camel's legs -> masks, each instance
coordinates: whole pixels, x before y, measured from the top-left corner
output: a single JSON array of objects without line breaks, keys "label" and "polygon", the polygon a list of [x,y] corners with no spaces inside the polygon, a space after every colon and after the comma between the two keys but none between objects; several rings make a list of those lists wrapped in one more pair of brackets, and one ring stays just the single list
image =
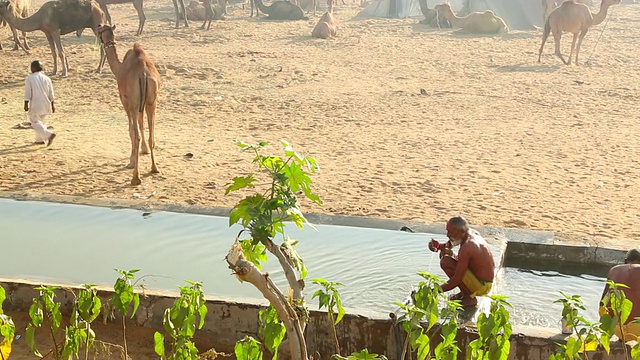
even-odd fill
[{"label": "camel's legs", "polygon": [[61,42],[60,31],[61,30],[56,30],[58,31],[53,32],[52,37],[53,35],[54,42],[58,52],[58,55],[62,64],[62,76],[65,77],[67,76],[68,68],[68,61]]},{"label": "camel's legs", "polygon": [[105,50],[103,46],[100,46],[100,59],[98,67],[96,70],[96,73],[101,73],[101,71],[105,63],[106,59],[106,54]]},{"label": "camel's legs", "polygon": [[556,29],[553,31],[553,35],[555,43],[555,55],[556,55],[561,59],[564,64],[568,64],[563,57],[561,53],[560,44],[561,44],[562,30],[560,29]]},{"label": "camel's legs", "polygon": [[155,144],[155,133],[154,135],[155,127],[155,119],[156,103],[155,102],[146,105],[146,112],[148,121],[149,135],[149,143],[151,163],[151,173],[159,173],[155,160],[154,152]]},{"label": "camel's legs", "polygon": [[179,20],[180,14],[183,14],[185,25],[187,27],[189,26],[185,8],[184,1],[182,0],[173,0],[174,9],[176,14],[176,21],[175,28],[179,28]]},{"label": "camel's legs", "polygon": [[133,0],[133,5],[137,12],[139,20],[139,25],[137,33],[139,37],[142,33],[146,19],[146,17],[143,10],[143,0]]},{"label": "camel's legs", "polygon": [[45,34],[49,43],[53,59],[53,68],[51,74],[54,75],[57,73],[57,55],[56,46],[54,42],[52,34],[48,32],[45,33]]},{"label": "camel's legs", "polygon": [[141,138],[137,118],[137,110],[135,111],[129,110],[127,115],[129,119],[129,127],[130,135],[132,143],[132,148],[129,167],[133,168],[133,174],[131,182],[131,185],[140,185],[141,181],[139,175],[139,156],[140,140]]},{"label": "camel's legs", "polygon": [[578,36],[578,33],[574,33],[571,46],[570,55],[567,63],[566,64],[566,65],[570,65],[573,54]]},{"label": "camel's legs", "polygon": [[579,65],[579,61],[578,61],[581,44],[587,32],[587,29],[585,29],[581,31],[578,39],[576,52],[575,63],[577,67]]},{"label": "camel's legs", "polygon": [[140,130],[141,146],[141,151],[140,153],[144,155],[149,154],[149,149],[145,140],[144,133],[144,112],[139,112],[137,115],[138,125]]}]

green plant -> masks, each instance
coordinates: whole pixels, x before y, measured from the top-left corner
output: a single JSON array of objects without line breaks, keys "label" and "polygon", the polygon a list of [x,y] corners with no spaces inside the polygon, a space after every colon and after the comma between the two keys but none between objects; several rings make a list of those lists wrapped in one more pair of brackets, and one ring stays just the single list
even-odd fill
[{"label": "green plant", "polygon": [[11,317],[4,313],[2,305],[6,298],[6,293],[4,287],[0,286],[0,336],[2,337],[2,341],[0,341],[0,359],[4,360],[8,359],[11,352],[12,343],[14,339],[15,333],[15,325]]},{"label": "green plant", "polygon": [[479,316],[477,322],[478,334],[478,338],[470,343],[467,349],[467,359],[490,360],[506,360],[510,352],[510,337],[512,333],[512,328],[509,321],[510,315],[506,307],[511,307],[504,296],[494,295],[491,298],[491,304],[489,314],[482,312]]},{"label": "green plant", "polygon": [[[225,194],[259,186],[264,190],[247,196],[236,204],[229,215],[229,226],[239,223],[245,228],[238,236],[247,229],[250,234],[250,239],[242,240],[236,239],[226,259],[231,269],[241,281],[247,281],[254,285],[269,301],[284,324],[287,331],[290,353],[293,360],[308,358],[303,332],[308,315],[302,292],[307,271],[301,258],[294,248],[297,241],[291,240],[285,233],[285,222],[292,222],[302,229],[308,222],[299,208],[297,194],[299,193],[321,206],[321,200],[311,189],[311,175],[318,167],[314,159],[310,157],[305,157],[295,152],[289,143],[283,140],[284,157],[261,154],[268,144],[264,142],[254,145],[239,141],[235,143],[244,151],[254,152],[253,162],[258,165],[259,171],[265,174],[268,179],[265,183],[258,183],[254,174],[234,177],[233,181],[227,185]],[[288,300],[284,294],[260,268],[259,261],[264,260],[267,251],[274,255],[279,261],[291,290],[291,296]],[[273,242],[278,235],[282,236],[283,243],[279,246]]]},{"label": "green plant", "polygon": [[[339,286],[343,286],[343,284],[338,282],[331,282],[321,278],[317,278],[312,280],[313,283],[321,286],[325,289],[318,290],[313,294],[312,299],[318,297],[319,303],[319,309],[326,307],[328,312],[328,317],[331,322],[336,348],[336,352],[339,356],[340,352],[339,342],[337,337],[336,326],[342,319],[346,312],[342,306],[341,300],[337,288]],[[337,315],[334,320],[334,315],[337,309]]]},{"label": "green plant", "polygon": [[198,359],[198,350],[192,340],[195,333],[196,329],[201,329],[204,323],[207,312],[206,304],[202,287],[202,283],[198,282],[187,281],[189,286],[180,287],[180,297],[176,299],[172,307],[165,310],[163,318],[163,326],[166,333],[172,338],[171,353],[167,356],[164,344],[165,337],[159,332],[154,333],[155,351],[162,359],[174,360],[193,359]]},{"label": "green plant", "polygon": [[263,345],[269,352],[273,354],[273,360],[277,360],[278,349],[283,340],[286,333],[286,329],[282,322],[278,317],[276,310],[273,306],[268,306],[267,308],[259,311],[259,320],[260,324],[259,333]]},{"label": "green plant", "polygon": [[580,315],[580,311],[587,310],[580,296],[576,295],[569,295],[561,291],[562,298],[556,300],[553,302],[563,304],[562,317],[566,322],[566,327],[572,329],[575,335],[568,337],[565,344],[557,343],[558,349],[549,359],[553,360],[576,359],[588,358],[588,352],[596,350],[598,346],[602,346],[608,354],[610,350],[609,343],[610,335],[603,331],[604,327],[600,322],[590,322]]},{"label": "green plant", "polygon": [[61,324],[61,320],[60,303],[55,302],[55,291],[59,287],[49,286],[39,286],[34,289],[39,291],[38,297],[34,298],[29,310],[29,314],[31,321],[27,326],[25,334],[26,341],[32,352],[39,357],[44,357],[37,349],[35,342],[35,332],[36,328],[40,328],[46,321],[53,344],[52,354],[56,360],[60,359],[59,346],[55,336]]},{"label": "green plant", "polygon": [[[408,303],[396,303],[403,311],[403,315],[397,319],[407,334],[401,359],[405,359],[407,350],[416,351],[417,360],[431,359],[434,354],[436,359],[455,359],[459,350],[455,340],[457,332],[457,311],[460,307],[459,302],[451,301],[443,294],[440,284],[442,283],[438,277],[423,271],[417,272],[424,280],[419,283],[417,288],[412,294],[412,301]],[[431,345],[436,334],[440,335],[442,340],[432,352]],[[440,304],[444,302],[446,306],[440,308]],[[437,324],[441,318],[444,323]]]},{"label": "green plant", "polygon": [[97,295],[97,290],[94,285],[84,284],[77,297],[70,318],[70,324],[65,329],[65,338],[63,346],[62,355],[62,359],[71,359],[72,356],[79,357],[79,351],[82,344],[85,348],[85,359],[89,359],[89,350],[95,339],[95,335],[90,325],[100,314],[102,304],[100,299]]},{"label": "green plant", "polygon": [[343,357],[339,355],[334,355],[330,358],[333,360],[387,360],[387,359],[384,355],[380,355],[373,353],[369,353],[368,349],[364,349],[359,352],[355,352],[351,354],[351,355],[347,357]]},{"label": "green plant", "polygon": [[250,336],[245,336],[245,338],[237,342],[234,349],[235,355],[237,360],[262,360],[263,356],[263,353],[260,346],[260,342]]},{"label": "green plant", "polygon": [[[605,292],[601,302],[601,306],[612,311],[606,311],[602,314],[600,319],[601,327],[606,335],[606,343],[609,344],[609,339],[615,332],[615,328],[618,328],[621,336],[621,340],[624,344],[629,340],[625,338],[624,324],[626,324],[633,308],[633,303],[627,298],[623,289],[630,288],[626,285],[621,283],[614,283],[613,281],[607,280],[605,287]],[[632,358],[637,359],[633,355],[640,352],[636,345],[632,350]],[[628,359],[629,355],[626,346],[624,346],[625,358]],[[607,350],[608,353],[608,345]]]},{"label": "green plant", "polygon": [[[139,306],[139,294],[134,292],[134,285],[132,281],[139,269],[133,269],[128,271],[116,269],[115,270],[121,275],[116,281],[114,285],[114,293],[111,299],[114,307],[122,316],[123,337],[124,345],[125,358],[128,358],[128,353],[126,333],[126,317],[130,315],[132,319],[135,314]],[[131,310],[129,309],[133,306]]]}]

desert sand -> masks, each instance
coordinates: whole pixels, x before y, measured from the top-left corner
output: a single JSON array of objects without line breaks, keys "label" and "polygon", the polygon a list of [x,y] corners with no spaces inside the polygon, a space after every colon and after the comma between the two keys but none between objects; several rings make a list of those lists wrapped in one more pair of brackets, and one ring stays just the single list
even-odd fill
[{"label": "desert sand", "polygon": [[[231,207],[240,197],[223,195],[232,177],[254,171],[251,154],[241,153],[232,140],[271,142],[270,153],[281,154],[280,138],[289,141],[298,152],[315,158],[322,168],[312,179],[324,207],[302,202],[303,211],[423,221],[441,223],[460,213],[474,224],[555,231],[574,241],[625,248],[640,235],[636,225],[640,200],[638,154],[640,150],[638,112],[640,73],[640,5],[613,6],[609,21],[594,27],[584,39],[580,66],[565,66],[553,53],[553,39],[548,41],[540,64],[536,61],[542,30],[515,31],[499,36],[463,35],[451,29],[434,29],[418,23],[418,19],[355,19],[359,4],[338,5],[334,13],[339,26],[337,40],[322,40],[309,37],[322,9],[308,21],[274,22],[249,17],[249,10],[231,6],[226,20],[214,22],[209,31],[200,30],[194,21],[190,28],[174,29],[172,2],[152,0],[144,3],[147,19],[143,35],[136,38],[137,16],[131,4],[111,6],[120,57],[138,41],[156,64],[162,76],[156,130],[158,174],[149,174],[149,156],[141,158],[142,186],[130,186],[131,170],[125,168],[131,150],[126,117],[118,96],[116,81],[107,65],[102,74],[95,74],[100,50],[90,30],[78,39],[73,34],[62,37],[70,66],[69,77],[52,76],[57,98],[57,112],[48,120],[58,135],[51,148],[33,144],[33,130],[12,128],[25,120],[23,90],[30,60],[39,59],[49,71],[53,65],[45,36],[40,32],[30,33],[31,55],[12,50],[8,29],[0,29],[4,49],[0,54],[0,191],[58,194]],[[563,51],[568,54],[571,37],[563,36]]]}]

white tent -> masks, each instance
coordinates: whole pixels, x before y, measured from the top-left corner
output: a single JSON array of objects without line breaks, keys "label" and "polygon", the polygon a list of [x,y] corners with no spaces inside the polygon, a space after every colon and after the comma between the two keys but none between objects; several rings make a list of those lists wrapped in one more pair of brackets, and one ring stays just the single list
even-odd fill
[{"label": "white tent", "polygon": [[[540,0],[449,0],[453,10],[462,16],[472,12],[482,12],[486,10],[491,10],[497,15],[504,19],[510,29],[515,30],[535,29],[535,26],[542,27],[543,14],[544,10]],[[422,16],[419,5],[418,0],[371,0],[370,4],[365,7],[358,15],[358,17],[382,17],[397,18],[418,17]],[[443,2],[443,0],[428,0],[428,4],[429,8],[433,8],[434,6]],[[468,1],[468,9],[464,8]]]}]

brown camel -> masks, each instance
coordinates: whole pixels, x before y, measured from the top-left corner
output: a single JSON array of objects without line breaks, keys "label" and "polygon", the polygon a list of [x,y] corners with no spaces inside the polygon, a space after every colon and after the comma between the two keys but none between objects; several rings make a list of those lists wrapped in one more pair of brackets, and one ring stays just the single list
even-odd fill
[{"label": "brown camel", "polygon": [[[255,6],[262,12],[267,15],[268,19],[275,20],[308,20],[308,17],[304,16],[304,13],[301,7],[286,0],[282,0],[274,1],[271,5],[267,6],[260,0],[250,0],[255,2]],[[253,14],[253,7],[252,9],[252,16]]]},{"label": "brown camel", "polygon": [[[154,156],[155,140],[154,135],[155,115],[158,93],[161,83],[160,76],[154,64],[147,56],[139,44],[134,44],[132,49],[127,51],[122,62],[119,59],[116,49],[116,43],[114,34],[115,26],[103,25],[98,28],[98,33],[102,46],[105,50],[108,63],[117,80],[120,99],[127,114],[132,147],[129,165],[126,167],[133,169],[132,185],[141,185],[139,174],[139,163],[140,147],[142,154],[150,153],[151,161],[151,173],[159,173]],[[147,115],[149,133],[148,148],[144,138],[144,121],[143,117],[145,110]]]},{"label": "brown camel", "polygon": [[[541,62],[541,56],[546,41],[550,33],[553,34],[555,45],[555,54],[567,65],[571,64],[574,48],[576,52],[575,60],[575,64],[579,66],[579,53],[582,41],[590,27],[602,23],[606,17],[608,9],[611,5],[619,4],[622,0],[602,0],[601,6],[599,12],[595,15],[591,13],[586,5],[577,3],[573,1],[566,1],[559,7],[553,10],[546,20],[542,39],[542,43],[539,50],[538,62]],[[561,38],[563,32],[569,32],[573,33],[570,55],[567,62],[561,54],[560,47]]]},{"label": "brown camel", "polygon": [[179,28],[179,23],[181,19],[185,22],[185,27],[189,27],[189,25],[186,8],[184,4],[184,0],[171,0],[173,1],[174,9],[176,17],[175,28]]},{"label": "brown camel", "polygon": [[143,8],[143,0],[95,0],[99,5],[101,9],[104,13],[106,18],[107,23],[112,24],[111,17],[107,7],[107,5],[116,4],[132,3],[138,15],[139,23],[138,29],[136,34],[137,36],[141,35],[143,30],[146,19]]},{"label": "brown camel", "polygon": [[223,0],[221,4],[216,3],[212,5],[212,0],[201,0],[203,1],[193,0],[186,9],[188,19],[190,20],[205,21],[199,29],[204,29],[209,30],[212,21],[215,20],[225,19],[224,14],[226,14],[226,0]]},{"label": "brown camel", "polygon": [[[543,19],[543,23],[546,22],[547,18],[554,8],[559,6],[563,3],[567,1],[573,1],[571,0],[542,0],[542,5],[544,10]],[[577,3],[586,4],[584,5],[590,6],[593,4],[592,0],[572,0]]]},{"label": "brown camel", "polygon": [[508,28],[503,19],[495,15],[491,10],[487,10],[484,12],[475,12],[463,17],[459,17],[454,14],[449,3],[446,2],[443,4],[436,5],[434,9],[438,12],[442,12],[445,18],[450,22],[452,26],[461,28],[464,33],[496,34],[508,32]]},{"label": "brown camel", "polygon": [[427,0],[419,0],[419,5],[422,13],[425,19],[420,20],[419,23],[429,25],[432,27],[445,28],[450,28],[451,25],[442,12],[439,12],[434,9],[429,9]]},{"label": "brown camel", "polygon": [[[12,4],[11,10],[13,11],[15,17],[28,17],[31,11],[31,4],[30,0],[15,0]],[[13,35],[14,42],[13,51],[18,50],[20,47],[25,53],[29,54],[28,50],[31,48],[28,46],[26,32],[22,31],[24,46],[20,41],[17,36],[17,32],[14,28],[10,26],[11,31]],[[3,26],[7,24],[3,17],[0,14],[0,22]],[[0,41],[0,50],[4,49]]]},{"label": "brown camel", "polygon": [[328,10],[322,16],[312,31],[312,37],[318,38],[329,39],[336,36],[337,32],[337,28],[335,20],[333,16],[333,10],[334,0],[328,0],[327,4],[328,6]]},{"label": "brown camel", "polygon": [[[15,29],[28,32],[39,30],[45,33],[50,46],[53,59],[53,74],[57,74],[57,59],[56,52],[60,58],[62,65],[62,76],[67,76],[68,62],[62,45],[60,36],[84,28],[91,28],[97,36],[97,31],[99,24],[104,22],[104,15],[97,4],[90,0],[55,0],[47,2],[34,14],[27,18],[16,17],[11,9],[13,0],[0,1],[0,15]],[[101,50],[101,57],[97,71],[100,72],[104,61],[104,52]]]}]

